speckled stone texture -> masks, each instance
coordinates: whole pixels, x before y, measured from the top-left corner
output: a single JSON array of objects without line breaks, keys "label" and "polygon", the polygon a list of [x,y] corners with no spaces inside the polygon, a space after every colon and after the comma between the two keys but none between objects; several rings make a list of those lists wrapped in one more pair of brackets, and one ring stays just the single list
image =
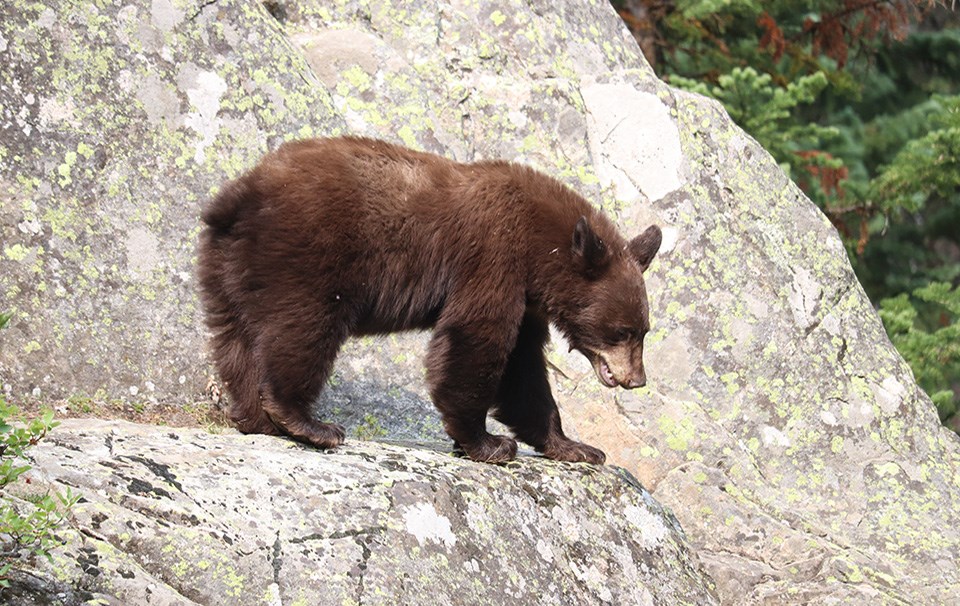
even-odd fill
[{"label": "speckled stone texture", "polygon": [[[558,342],[549,355],[565,425],[630,471],[676,514],[727,604],[960,604],[960,439],[940,427],[932,406],[893,347],[854,276],[835,230],[757,144],[734,125],[716,103],[671,89],[658,81],[606,1],[329,2],[275,0],[266,8],[254,0],[155,0],[72,2],[9,0],[0,9],[0,307],[17,313],[11,329],[0,333],[0,381],[14,397],[35,392],[42,397],[79,395],[185,401],[204,389],[211,368],[203,361],[203,331],[191,276],[200,205],[225,178],[237,175],[285,138],[348,133],[377,136],[462,160],[500,158],[527,163],[565,181],[614,217],[628,235],[655,221],[664,227],[664,247],[648,273],[652,324],[646,355],[648,386],[631,392],[608,390],[598,384],[587,362]],[[418,439],[443,437],[422,382],[423,335],[357,340],[347,346],[318,412],[323,418],[347,423],[354,434]]]},{"label": "speckled stone texture", "polygon": [[528,455],[501,468],[460,458],[443,451],[357,441],[330,453],[276,438],[170,430],[121,422],[68,421],[33,452],[41,472],[33,476],[34,488],[70,486],[84,496],[65,535],[69,542],[43,570],[84,590],[83,599],[101,598],[112,604],[267,604],[271,605],[414,604],[460,605],[531,604],[566,606],[572,604],[700,605],[718,603],[709,580],[688,548],[679,526],[626,471],[619,468],[558,463]]}]

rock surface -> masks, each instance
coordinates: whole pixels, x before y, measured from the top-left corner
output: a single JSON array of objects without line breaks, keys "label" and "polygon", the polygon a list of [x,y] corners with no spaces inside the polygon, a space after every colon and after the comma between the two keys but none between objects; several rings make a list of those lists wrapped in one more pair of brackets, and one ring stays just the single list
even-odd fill
[{"label": "rock surface", "polygon": [[[0,5],[0,307],[16,312],[14,324],[0,335],[0,382],[16,397],[103,393],[108,398],[187,400],[204,388],[210,369],[199,363],[204,341],[191,274],[200,203],[220,184],[288,137],[347,133],[377,136],[460,159],[502,158],[527,163],[563,179],[615,217],[628,234],[655,220],[664,227],[664,245],[648,276],[653,327],[647,346],[648,388],[629,392],[606,390],[596,383],[588,363],[558,344],[550,354],[565,424],[635,474],[680,519],[725,603],[957,603],[960,581],[960,439],[940,427],[935,412],[892,345],[853,274],[834,229],[756,143],[735,127],[717,104],[658,82],[607,2],[271,1],[268,10],[256,0],[155,0],[43,3],[12,0]],[[348,345],[319,411],[365,435],[436,439],[442,435],[422,384],[423,335],[356,341]]]},{"label": "rock surface", "polygon": [[284,439],[228,433],[219,435],[118,422],[67,421],[33,451],[39,473],[32,476],[34,489],[70,487],[84,498],[73,510],[66,548],[57,551],[46,570],[84,590],[83,599],[101,598],[112,604],[478,604],[716,604],[711,583],[688,548],[678,525],[627,472],[617,468],[562,464],[527,455],[504,467],[480,464],[441,451],[356,441],[333,452],[315,450]]}]

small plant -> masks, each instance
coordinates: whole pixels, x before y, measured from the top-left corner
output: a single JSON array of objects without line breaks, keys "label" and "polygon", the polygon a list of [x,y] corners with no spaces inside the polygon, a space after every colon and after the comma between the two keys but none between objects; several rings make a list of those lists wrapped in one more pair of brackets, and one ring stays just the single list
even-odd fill
[{"label": "small plant", "polygon": [[[53,533],[55,528],[61,524],[72,506],[79,499],[68,489],[65,494],[46,494],[22,499],[11,495],[8,488],[32,467],[24,461],[27,448],[35,445],[58,423],[53,420],[53,411],[46,411],[38,419],[25,420],[15,406],[6,402],[5,398],[0,394],[0,587],[8,587],[7,575],[18,557],[28,554],[49,557],[49,550],[57,545],[58,541]],[[0,328],[4,327],[10,319],[10,314],[0,314]]]},{"label": "small plant", "polygon": [[377,418],[373,415],[368,413],[364,417],[362,423],[355,430],[356,435],[359,439],[366,440],[372,440],[386,435],[386,431]]},{"label": "small plant", "polygon": [[67,398],[67,404],[70,410],[75,413],[89,413],[93,411],[93,399],[83,394],[73,394]]}]

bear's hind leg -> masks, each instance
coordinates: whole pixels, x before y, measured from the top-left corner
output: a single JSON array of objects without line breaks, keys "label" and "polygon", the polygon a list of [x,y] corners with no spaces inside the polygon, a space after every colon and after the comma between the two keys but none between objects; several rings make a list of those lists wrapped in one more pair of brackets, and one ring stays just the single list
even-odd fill
[{"label": "bear's hind leg", "polygon": [[517,438],[532,446],[546,457],[554,460],[602,464],[605,460],[605,453],[593,447],[570,439],[563,432],[558,408],[551,392],[546,370],[544,347],[550,334],[546,320],[534,314],[527,314],[521,325],[516,345],[510,355],[499,388],[494,416],[513,430]]},{"label": "bear's hind leg", "polygon": [[239,328],[217,334],[212,340],[215,361],[221,378],[231,398],[227,408],[227,415],[238,430],[244,433],[255,433],[278,436],[281,432],[262,408],[260,398],[260,380],[262,373],[246,336],[234,334],[240,332]]},{"label": "bear's hind leg", "polygon": [[260,401],[259,384],[261,380],[262,370],[254,353],[250,327],[241,312],[242,307],[236,303],[225,284],[229,274],[229,268],[224,261],[227,242],[208,231],[202,236],[198,267],[198,278],[206,314],[206,322],[211,332],[210,353],[224,386],[230,397],[226,412],[232,423],[243,433],[255,433],[278,435],[280,431],[263,411]]},{"label": "bear's hind leg", "polygon": [[345,429],[337,424],[320,422],[311,416],[311,406],[318,396],[330,373],[340,347],[346,338],[347,332],[344,327],[334,328],[332,322],[322,322],[323,326],[315,326],[309,329],[290,323],[266,329],[259,344],[259,351],[264,371],[264,379],[260,386],[262,408],[271,420],[285,434],[299,441],[323,448],[333,448],[343,443],[345,436]]}]

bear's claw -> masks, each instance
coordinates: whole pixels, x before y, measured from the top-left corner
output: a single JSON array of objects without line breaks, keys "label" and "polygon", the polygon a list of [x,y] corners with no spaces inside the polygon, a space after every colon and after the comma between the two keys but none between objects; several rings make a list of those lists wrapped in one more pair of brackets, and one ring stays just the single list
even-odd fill
[{"label": "bear's claw", "polygon": [[550,445],[544,449],[543,454],[546,457],[554,460],[570,462],[582,462],[600,465],[604,463],[606,458],[605,453],[598,449],[589,445],[571,440],[566,439],[561,442]]},{"label": "bear's claw", "polygon": [[460,447],[474,461],[489,463],[504,463],[513,460],[516,456],[518,447],[515,439],[506,436],[496,435],[486,435],[476,442],[469,445],[464,445],[454,444]]}]

